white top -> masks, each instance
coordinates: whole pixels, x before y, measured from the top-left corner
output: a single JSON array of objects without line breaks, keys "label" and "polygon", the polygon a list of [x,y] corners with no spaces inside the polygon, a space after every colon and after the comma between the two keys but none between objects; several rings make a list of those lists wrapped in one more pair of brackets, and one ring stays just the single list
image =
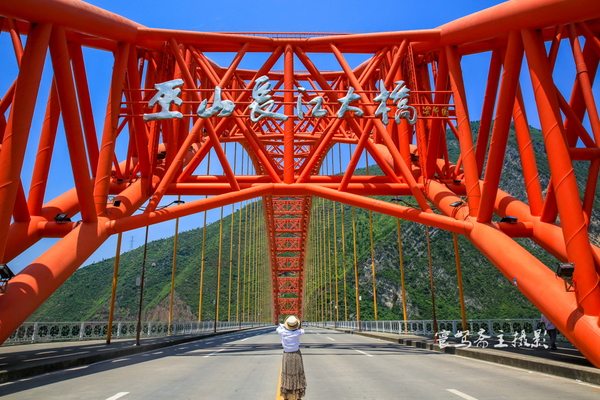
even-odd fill
[{"label": "white top", "polygon": [[305,332],[303,328],[298,329],[293,331],[288,330],[283,324],[280,324],[276,331],[278,333],[281,335],[284,352],[296,352],[299,348],[300,340],[300,336],[304,334]]},{"label": "white top", "polygon": [[548,330],[556,329],[556,328],[548,318],[543,314],[541,314],[541,322],[545,324],[545,329]]}]

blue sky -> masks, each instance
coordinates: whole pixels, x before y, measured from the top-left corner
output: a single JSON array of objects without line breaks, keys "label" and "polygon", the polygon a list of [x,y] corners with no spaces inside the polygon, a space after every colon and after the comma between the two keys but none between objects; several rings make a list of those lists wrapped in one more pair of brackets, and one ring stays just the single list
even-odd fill
[{"label": "blue sky", "polygon": [[[175,2],[151,1],[94,0],[90,3],[149,27],[196,31],[345,32],[350,33],[409,30],[434,28],[450,21],[500,3],[500,1],[426,1],[414,2],[388,1],[366,2],[362,1],[296,2],[282,1],[260,2],[235,1],[219,2],[179,1]],[[99,137],[102,130],[112,66],[112,54],[96,50],[84,49],[97,132]],[[479,119],[489,64],[490,53],[464,57],[462,64],[471,120]],[[63,130],[60,124],[47,193],[46,201],[74,187]],[[30,142],[22,175],[24,187],[28,190],[48,93],[52,76],[50,59],[48,55],[30,137]],[[569,98],[574,78],[574,67],[568,42],[563,40],[556,68],[555,79],[565,97]],[[1,33],[0,38],[0,54],[4,55],[3,67],[0,76],[0,92],[4,94],[17,75],[18,70],[8,33]],[[17,273],[57,240],[44,239],[9,264]],[[530,124],[539,127],[525,61],[521,81]],[[150,241],[175,234],[175,221],[150,226]],[[114,235],[84,264],[115,256],[116,240]],[[132,237],[134,248],[143,244],[144,229],[124,233],[122,251],[129,250]],[[332,55],[310,55],[319,68],[335,70],[341,69]],[[250,54],[242,61],[241,68],[257,69],[268,55]],[[202,214],[182,218],[180,222],[180,231],[196,228],[202,223]],[[227,66],[234,55],[207,53],[214,61]],[[352,68],[370,56],[368,55],[347,55]],[[125,143],[118,142],[117,152],[121,160],[125,157]],[[208,222],[218,220],[220,210],[209,211]],[[210,171],[218,173],[220,168],[214,156]],[[161,204],[170,203],[174,198],[168,197]],[[284,69],[280,61],[273,69]],[[202,163],[198,171],[205,171],[206,164]],[[234,154],[230,144],[227,155]],[[230,212],[232,208],[226,207],[225,214]]]}]

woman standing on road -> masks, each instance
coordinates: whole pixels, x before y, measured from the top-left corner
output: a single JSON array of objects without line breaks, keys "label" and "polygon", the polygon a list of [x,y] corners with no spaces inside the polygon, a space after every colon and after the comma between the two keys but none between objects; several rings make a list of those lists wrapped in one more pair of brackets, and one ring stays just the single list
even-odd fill
[{"label": "woman standing on road", "polygon": [[300,340],[300,336],[305,333],[304,329],[300,326],[300,321],[294,316],[288,316],[284,322],[277,327],[277,332],[281,335],[284,352],[283,354],[280,393],[286,400],[299,400],[305,395],[306,381],[301,353],[299,349]]}]

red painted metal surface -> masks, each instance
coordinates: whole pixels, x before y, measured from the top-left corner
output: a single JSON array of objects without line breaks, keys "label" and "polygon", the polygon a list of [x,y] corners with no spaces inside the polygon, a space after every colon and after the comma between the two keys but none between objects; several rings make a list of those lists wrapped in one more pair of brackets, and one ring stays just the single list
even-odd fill
[{"label": "red painted metal surface", "polygon": [[[318,196],[465,235],[537,307],[595,364],[600,367],[600,249],[591,244],[588,231],[600,167],[600,121],[592,89],[600,58],[600,3],[595,0],[513,0],[431,30],[340,35],[265,35],[172,31],[145,27],[104,10],[73,0],[25,0],[0,3],[0,39],[12,40],[20,70],[0,103],[0,262],[8,263],[42,238],[61,238],[57,243],[9,282],[6,294],[0,294],[0,342],[6,338],[76,270],[110,235],[262,196],[267,227],[274,320],[291,313],[303,316],[306,242],[312,197]],[[96,132],[88,86],[89,81],[82,50],[84,46],[115,54],[103,132]],[[63,119],[75,188],[44,203],[59,118]],[[469,115],[461,59],[480,52],[492,52],[487,85],[478,89],[484,102],[481,116]],[[514,124],[520,153],[527,205],[498,189],[511,120]],[[385,125],[377,111],[380,79],[389,91],[402,79],[410,90],[409,103],[418,112],[417,124],[394,123],[397,104],[388,102],[390,123]],[[529,237],[560,261],[575,263],[575,289],[568,292],[555,274],[514,241],[514,237]],[[170,107],[183,117],[146,122],[142,115],[161,112],[161,107],[147,104],[156,93],[155,84],[182,79],[181,105]],[[551,180],[544,197],[526,116],[536,113],[539,117],[547,151]],[[272,84],[273,112],[286,115],[287,120],[266,117],[253,123],[249,107],[259,78],[266,75]],[[553,70],[560,45],[569,48],[577,78],[568,99],[557,90]],[[347,143],[356,145],[342,175],[326,176],[320,168],[331,147]],[[253,161],[255,175],[236,175],[221,146],[228,142],[240,143]],[[195,112],[202,100],[213,106],[219,86],[222,100],[237,104],[230,116],[201,118]],[[295,103],[302,92],[304,104],[319,96],[328,115],[318,119],[304,106],[304,119],[299,118]],[[38,147],[28,194],[21,183],[26,147]],[[211,195],[174,208],[156,209],[163,195]],[[320,72],[310,59],[313,53],[331,53],[341,65],[338,71]],[[363,118],[347,112],[342,119],[335,116],[350,87],[354,89]],[[354,171],[366,151],[381,168],[385,176],[359,176]],[[222,167],[222,175],[204,175],[197,169],[210,151],[214,151]],[[246,53],[270,53],[264,64],[255,71],[238,68]],[[37,144],[30,139],[33,110],[45,107],[46,115]],[[414,208],[369,198],[365,195],[413,196],[418,205]],[[373,57],[353,70],[345,60],[348,53],[370,53]],[[448,157],[447,130],[460,145],[460,157],[454,164]],[[233,62],[222,67],[209,60],[210,52],[232,52]],[[533,85],[536,107],[525,110],[521,86]],[[590,160],[588,177],[575,177],[572,160]],[[40,88],[42,68],[52,69],[55,78],[49,89]],[[127,156],[120,160],[115,152],[117,137],[128,138]],[[57,213],[81,214],[81,222],[55,223]],[[492,215],[517,217],[517,224],[493,222]],[[481,119],[476,141],[469,121]],[[529,69],[530,83],[520,73],[524,58]],[[271,70],[279,58],[284,62],[284,71]],[[132,215],[149,199],[149,205],[142,214]],[[40,91],[48,103],[36,103]],[[24,49],[18,33],[28,36]],[[587,113],[592,132],[583,125]]]}]

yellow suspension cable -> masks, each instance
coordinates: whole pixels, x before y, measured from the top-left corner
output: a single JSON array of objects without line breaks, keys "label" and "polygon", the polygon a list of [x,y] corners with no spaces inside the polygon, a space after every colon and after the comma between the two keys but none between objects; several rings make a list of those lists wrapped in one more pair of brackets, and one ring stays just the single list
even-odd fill
[{"label": "yellow suspension cable", "polygon": [[[246,315],[245,311],[246,307],[245,308],[246,303],[247,279],[246,271],[247,263],[247,258],[246,256],[248,252],[248,209],[250,206],[247,199],[245,209],[245,221],[244,238],[245,236],[244,243],[244,270],[243,291],[242,314],[242,318],[243,322],[246,322]],[[247,170],[250,174],[249,158],[249,154],[247,152]]]},{"label": "yellow suspension cable", "polygon": [[[258,256],[259,260],[257,264],[257,296],[255,300],[257,316],[257,320],[260,327],[261,319],[261,307],[262,285],[263,282],[262,277],[262,265],[263,267],[262,258],[262,228],[263,227],[259,226],[258,249]],[[260,207],[259,210],[260,213]]]},{"label": "yellow suspension cable", "polygon": [[322,206],[323,236],[322,234],[323,241],[322,245],[323,247],[323,261],[324,275],[325,289],[324,293],[325,301],[325,316],[327,321],[329,321],[330,315],[328,306],[329,302],[330,284],[330,280],[328,286],[327,269],[327,256],[326,243],[327,243],[325,235],[326,235],[325,216],[326,216],[325,209],[325,200],[326,199],[322,198]]},{"label": "yellow suspension cable", "polygon": [[113,278],[113,283],[111,295],[111,301],[110,306],[108,327],[107,334],[106,343],[110,344],[111,341],[112,327],[114,311],[114,307],[116,294],[117,281],[119,264],[122,234],[121,231],[118,235],[117,245]]},{"label": "yellow suspension cable", "polygon": [[467,330],[466,314],[465,309],[462,278],[460,257],[459,252],[457,237],[456,233],[453,233],[453,237],[455,254],[457,269],[457,276],[459,288],[459,292],[461,307],[461,313],[463,328],[463,332]]},{"label": "yellow suspension cable", "polygon": [[[243,204],[241,201],[239,204],[239,219],[238,224],[239,228],[238,237],[238,244],[237,273],[237,280],[236,303],[236,321],[241,323],[241,321],[239,310],[240,283],[241,251],[241,239],[242,217],[242,212]],[[242,158],[241,165],[241,175],[243,175],[243,152],[240,158]],[[240,325],[241,330],[241,324]]]},{"label": "yellow suspension cable", "polygon": [[[331,262],[331,234],[330,215],[329,204],[328,204],[327,211],[327,225],[328,223],[327,232],[327,250],[328,262],[329,276],[330,298],[330,316],[333,321],[333,293],[332,282],[333,278]],[[327,203],[332,203],[330,201]],[[337,281],[336,286],[337,288]]]},{"label": "yellow suspension cable", "polygon": [[325,317],[324,300],[324,281],[322,263],[322,254],[318,254],[321,253],[321,241],[322,228],[321,219],[319,211],[318,200],[316,209],[317,215],[317,234],[318,238],[317,243],[318,247],[317,259],[318,259],[319,280],[318,284],[319,288],[319,292],[321,305],[321,320],[324,326]]},{"label": "yellow suspension cable", "polygon": [[253,234],[253,222],[254,206],[254,201],[251,201],[250,210],[250,227],[248,253],[248,271],[247,294],[247,305],[246,303],[248,323],[251,321],[250,315],[250,303],[251,287],[250,285],[252,273],[252,256]]},{"label": "yellow suspension cable", "polygon": [[[345,321],[348,321],[347,304],[347,288],[346,275],[345,238],[345,228],[344,209],[344,205],[345,204],[341,203],[341,212],[342,242],[343,252],[342,256],[343,268],[344,292],[344,301]],[[341,146],[341,144],[338,144],[339,161],[340,171],[342,171]]]},{"label": "yellow suspension cable", "polygon": [[[206,232],[207,215],[207,211],[205,211],[204,214],[203,238],[202,245],[202,249],[201,272],[200,279],[199,302],[199,311],[198,322],[201,322],[202,308],[203,283],[204,266],[205,254]],[[207,160],[207,176],[209,175],[210,167],[210,157],[211,153],[209,150]],[[209,197],[206,194],[205,198]]]},{"label": "yellow suspension cable", "polygon": [[[327,248],[326,253],[328,262],[329,278],[329,294],[330,316],[331,320],[334,320],[332,307],[333,305],[332,275],[331,262],[331,231],[330,216],[329,203],[328,201],[327,212]],[[325,158],[326,175],[329,175],[327,159],[327,155]],[[323,201],[325,205],[325,198]]]},{"label": "yellow suspension cable", "polygon": [[[221,267],[222,251],[223,226],[223,216],[224,208],[225,207],[221,206],[220,213],[220,225],[219,244],[218,257],[217,280],[216,296],[215,309],[215,332],[216,330],[216,325],[219,319],[220,288]],[[224,148],[225,156],[226,152],[227,143],[225,143]]]},{"label": "yellow suspension cable", "polygon": [[219,315],[220,286],[221,264],[222,237],[223,219],[223,206],[221,206],[220,227],[218,258],[217,279],[216,295],[215,308],[215,322],[218,321]]},{"label": "yellow suspension cable", "polygon": [[260,207],[257,200],[256,229],[256,242],[255,265],[254,292],[254,320],[258,323],[258,316],[257,318],[258,313],[257,308],[258,293],[259,283],[259,272],[260,250]]},{"label": "yellow suspension cable", "polygon": [[[374,311],[375,321],[379,320],[378,319],[377,308],[376,285],[375,270],[374,249],[373,236],[372,213],[370,209],[369,211],[370,232],[371,250],[371,259],[373,279],[373,299]],[[368,152],[365,152],[366,160],[366,167],[367,175],[369,175],[369,165]],[[372,196],[368,196],[369,198]]]},{"label": "yellow suspension cable", "polygon": [[[405,283],[404,279],[403,260],[403,256],[401,238],[401,233],[400,218],[397,218],[398,241],[399,247],[399,254],[401,274],[402,296],[403,306],[403,310],[405,326],[405,334],[407,334],[407,321],[406,300]],[[396,200],[396,204],[398,204],[398,200]]]},{"label": "yellow suspension cable", "polygon": [[[178,234],[179,218],[176,218],[176,225],[174,241],[173,261],[172,266],[172,276],[170,296],[169,315],[169,324],[168,333],[170,336],[171,332],[172,315],[173,309],[174,285],[175,281],[176,262],[177,250],[178,238]],[[178,197],[178,201],[182,200],[180,194]]]},{"label": "yellow suspension cable", "polygon": [[359,331],[361,330],[360,321],[360,301],[359,293],[358,270],[357,262],[356,241],[356,233],[355,220],[355,216],[354,205],[352,208],[353,232],[353,239],[354,255],[355,277],[356,304],[357,316],[357,320],[359,323]]},{"label": "yellow suspension cable", "polygon": [[262,300],[264,293],[264,273],[265,261],[264,257],[265,253],[264,254],[265,237],[266,237],[264,229],[265,229],[264,222],[265,221],[264,216],[264,206],[261,209],[261,233],[260,237],[261,241],[260,253],[261,257],[260,270],[260,282],[261,284],[260,289],[261,297],[260,295],[261,302],[259,302],[259,319],[262,323],[262,319],[264,316],[264,312],[262,308],[263,304],[262,305]]},{"label": "yellow suspension cable", "polygon": [[256,319],[256,299],[257,277],[258,255],[258,242],[259,208],[258,199],[256,203],[255,216],[255,233],[254,248],[253,261],[254,259],[253,268],[253,284],[252,282],[253,290],[253,300],[252,304],[253,310],[253,322],[257,322]]},{"label": "yellow suspension cable", "polygon": [[[355,215],[354,206],[352,206],[352,216],[353,238],[354,258],[355,276],[356,306],[357,318],[359,329],[359,333],[361,330],[360,307],[359,285],[358,276],[357,256],[356,243],[356,232]],[[351,144],[349,144],[349,150],[351,156]]]},{"label": "yellow suspension cable", "polygon": [[251,321],[250,314],[250,297],[251,295],[250,290],[252,259],[252,254],[253,234],[252,236],[253,228],[253,219],[254,201],[250,200],[249,221],[248,246],[248,269],[246,287],[246,305],[247,319],[249,323]]},{"label": "yellow suspension cable", "polygon": [[431,253],[430,246],[429,227],[426,225],[427,244],[428,248],[428,254],[430,274],[431,290],[432,298],[433,320],[434,338],[434,342],[438,343],[437,342],[437,323],[436,319],[435,300],[434,292],[433,275],[432,268]]},{"label": "yellow suspension cable", "polygon": [[317,237],[318,227],[316,221],[316,201],[314,201],[312,205],[313,210],[312,213],[313,222],[312,226],[314,227],[313,238],[313,253],[312,258],[313,280],[313,284],[314,312],[314,322],[318,321],[318,307],[319,301],[318,282],[317,255]]},{"label": "yellow suspension cable", "polygon": [[[228,303],[228,322],[231,322],[231,296],[232,274],[233,252],[233,240],[234,218],[234,203],[232,203],[231,208],[231,221],[230,226],[231,224],[230,235],[230,249],[229,272],[229,282]],[[237,156],[237,143],[234,142],[234,168],[233,170],[235,175],[236,168]]]},{"label": "yellow suspension cable", "polygon": [[[258,278],[257,283],[257,287],[258,295],[256,300],[257,308],[257,319],[260,325],[261,321],[261,306],[262,286],[263,282],[262,275],[263,260],[262,259],[263,255],[262,248],[263,243],[262,228],[262,219],[260,215],[259,216],[259,235],[258,239],[259,247],[258,251],[259,261],[257,265],[257,274]],[[259,208],[259,214],[260,214],[262,208]]]},{"label": "yellow suspension cable", "polygon": [[[335,284],[336,292],[335,296],[336,322],[339,321],[339,309],[338,286],[338,271],[337,248],[337,228],[336,207],[336,203],[334,200],[333,205],[333,216],[334,238],[334,255],[335,277]],[[332,175],[335,175],[335,168],[334,163],[335,159],[332,153]]]},{"label": "yellow suspension cable", "polygon": [[255,242],[255,233],[254,235],[256,221],[255,214],[257,207],[256,203],[254,200],[252,203],[251,229],[250,248],[249,271],[249,277],[248,300],[248,309],[249,321],[254,325],[253,315],[251,309],[251,298],[253,295],[254,269],[254,264],[255,248],[254,250]]}]

